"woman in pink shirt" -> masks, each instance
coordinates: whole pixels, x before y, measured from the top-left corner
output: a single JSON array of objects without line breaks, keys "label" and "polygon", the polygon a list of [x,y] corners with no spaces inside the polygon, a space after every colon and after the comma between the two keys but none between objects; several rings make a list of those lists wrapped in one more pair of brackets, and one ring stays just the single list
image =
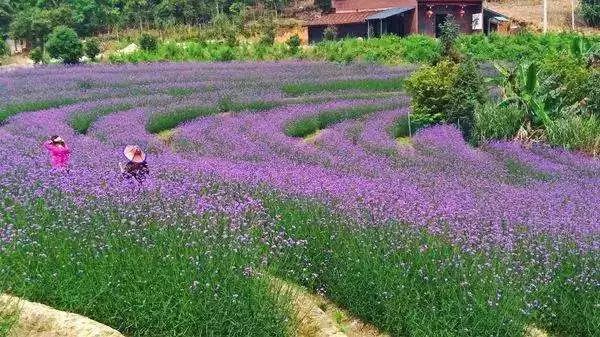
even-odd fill
[{"label": "woman in pink shirt", "polygon": [[63,171],[69,171],[69,167],[70,149],[66,145],[64,141],[61,137],[55,135],[51,137],[51,139],[46,141],[43,143],[44,147],[48,150],[51,156],[51,162],[52,168],[58,170]]}]

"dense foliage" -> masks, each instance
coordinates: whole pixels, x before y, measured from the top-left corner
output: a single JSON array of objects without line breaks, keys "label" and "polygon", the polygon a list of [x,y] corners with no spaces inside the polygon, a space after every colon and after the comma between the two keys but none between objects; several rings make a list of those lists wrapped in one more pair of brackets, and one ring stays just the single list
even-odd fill
[{"label": "dense foliage", "polygon": [[139,45],[141,49],[145,51],[150,52],[156,51],[157,47],[157,39],[153,35],[146,33],[142,33],[139,40]]},{"label": "dense foliage", "polygon": [[57,59],[61,59],[65,63],[71,64],[78,63],[83,55],[83,45],[76,33],[73,29],[65,26],[58,26],[49,36],[46,44],[46,48],[50,56]]},{"label": "dense foliage", "polygon": [[[159,41],[157,50],[153,52],[140,51],[129,54],[112,54],[112,62],[179,61],[191,60],[199,61],[248,60],[277,60],[293,58],[330,61],[339,63],[362,62],[394,65],[412,63],[431,63],[441,59],[443,49],[437,40],[427,36],[411,35],[403,38],[391,35],[380,38],[362,39],[345,39],[334,41],[324,41],[312,46],[298,50],[286,43],[276,43],[268,45],[250,41],[241,41],[235,30],[230,34],[227,30],[210,26],[203,34],[208,38],[199,40]],[[570,50],[576,41],[582,41],[587,47],[585,54],[593,61],[593,55],[600,61],[600,51],[594,54],[593,46],[600,45],[600,36],[584,36],[563,33],[546,35],[532,34],[522,34],[517,36],[481,35],[459,36],[454,50],[476,61],[492,61],[499,60],[515,62],[525,60],[538,60],[542,61],[550,56],[559,57],[561,53]],[[257,35],[262,36],[264,28],[258,27]],[[125,43],[137,42],[137,38],[125,41]]]},{"label": "dense foliage", "polygon": [[455,125],[460,129],[467,139],[470,138],[474,124],[474,113],[477,107],[485,102],[488,96],[483,77],[474,63],[468,62],[457,64],[448,60],[444,60],[433,66],[426,66],[413,74],[406,81],[406,90],[412,96],[411,106],[413,110],[411,117],[411,123],[414,129],[433,124],[442,123],[450,123]]},{"label": "dense foliage", "polygon": [[25,40],[32,44],[42,44],[45,37],[55,28],[60,25],[65,25],[71,27],[81,36],[89,36],[95,33],[104,32],[114,29],[132,27],[142,29],[147,29],[151,27],[163,27],[177,25],[195,25],[208,22],[218,14],[230,13],[232,8],[260,3],[271,9],[280,10],[287,4],[287,0],[256,1],[252,0],[210,0],[206,1],[188,0],[72,0],[0,0],[0,34],[8,32],[16,38]]},{"label": "dense foliage", "polygon": [[100,53],[101,52],[99,43],[97,39],[93,38],[89,38],[85,41],[84,46],[84,52],[87,57],[93,62]]},{"label": "dense foliage", "polygon": [[581,14],[586,21],[590,26],[596,27],[600,27],[600,0],[582,0],[580,10]]}]

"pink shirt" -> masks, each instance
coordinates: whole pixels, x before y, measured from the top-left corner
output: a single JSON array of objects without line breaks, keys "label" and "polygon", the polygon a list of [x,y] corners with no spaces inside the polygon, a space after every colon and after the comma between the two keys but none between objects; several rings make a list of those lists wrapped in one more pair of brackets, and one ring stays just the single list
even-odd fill
[{"label": "pink shirt", "polygon": [[70,149],[66,146],[60,146],[55,144],[49,140],[43,143],[44,147],[48,150],[51,156],[51,162],[52,168],[57,169],[63,169],[68,168],[69,162],[70,153]]}]

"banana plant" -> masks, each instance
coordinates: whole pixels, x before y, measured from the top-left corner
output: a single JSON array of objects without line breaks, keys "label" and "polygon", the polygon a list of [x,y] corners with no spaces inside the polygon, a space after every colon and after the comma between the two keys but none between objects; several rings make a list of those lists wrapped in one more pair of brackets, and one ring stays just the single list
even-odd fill
[{"label": "banana plant", "polygon": [[541,126],[545,127],[549,126],[552,122],[544,101],[544,95],[540,87],[540,69],[538,64],[534,62],[521,63],[512,69],[499,64],[494,65],[502,77],[500,83],[503,89],[503,100],[498,104],[501,106],[516,105],[526,111],[526,122],[530,122],[535,126]]},{"label": "banana plant", "polygon": [[592,44],[588,39],[578,36],[572,40],[570,48],[570,52],[575,58],[580,59],[587,61],[588,67],[596,67],[600,66],[600,43]]}]

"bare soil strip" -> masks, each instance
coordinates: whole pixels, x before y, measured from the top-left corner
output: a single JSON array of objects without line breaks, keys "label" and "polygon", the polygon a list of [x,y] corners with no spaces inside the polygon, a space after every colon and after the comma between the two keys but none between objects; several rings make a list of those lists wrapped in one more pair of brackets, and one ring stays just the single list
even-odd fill
[{"label": "bare soil strip", "polygon": [[299,324],[297,331],[297,337],[389,337],[389,335],[379,332],[375,327],[349,315],[346,311],[338,307],[333,303],[322,296],[313,294],[304,288],[277,278],[271,277],[270,280],[273,288],[281,292],[288,294],[293,300],[293,307],[296,311],[297,317]]},{"label": "bare soil strip", "polygon": [[107,326],[80,315],[57,310],[42,304],[26,301],[10,295],[0,295],[0,315],[11,315],[16,314],[17,321],[10,331],[8,337],[125,337],[121,333]]}]

